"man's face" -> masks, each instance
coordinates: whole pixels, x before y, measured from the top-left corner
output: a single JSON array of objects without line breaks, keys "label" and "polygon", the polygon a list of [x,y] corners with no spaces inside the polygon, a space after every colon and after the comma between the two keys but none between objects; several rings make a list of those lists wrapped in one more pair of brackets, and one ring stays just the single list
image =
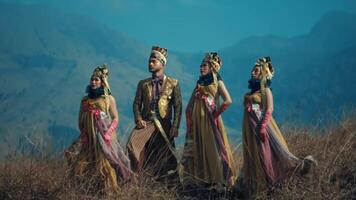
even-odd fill
[{"label": "man's face", "polygon": [[163,65],[158,59],[154,58],[150,58],[149,61],[148,68],[151,73],[152,73],[162,70],[164,66]]}]

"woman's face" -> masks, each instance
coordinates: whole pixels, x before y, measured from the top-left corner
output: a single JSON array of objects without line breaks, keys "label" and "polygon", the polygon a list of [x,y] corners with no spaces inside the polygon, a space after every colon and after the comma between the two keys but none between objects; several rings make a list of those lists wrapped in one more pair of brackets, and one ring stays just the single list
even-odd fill
[{"label": "woman's face", "polygon": [[211,72],[211,68],[210,63],[206,62],[205,62],[203,63],[202,63],[200,67],[200,71],[201,75],[206,75],[210,73]]},{"label": "woman's face", "polygon": [[96,76],[92,76],[90,80],[90,87],[93,89],[97,89],[101,87],[102,83],[101,79],[99,78],[101,77]]},{"label": "woman's face", "polygon": [[252,79],[256,79],[255,80],[259,79],[261,72],[261,68],[259,67],[254,67],[251,72],[251,75]]}]

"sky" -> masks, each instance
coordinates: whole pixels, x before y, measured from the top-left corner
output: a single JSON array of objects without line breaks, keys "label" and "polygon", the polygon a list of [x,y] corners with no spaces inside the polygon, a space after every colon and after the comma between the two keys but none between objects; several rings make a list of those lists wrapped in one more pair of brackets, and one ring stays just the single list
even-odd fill
[{"label": "sky", "polygon": [[183,52],[195,52],[216,51],[233,45],[243,39],[253,36],[273,35],[284,37],[291,37],[307,33],[320,18],[325,14],[332,11],[342,11],[356,13],[356,0],[350,0],[252,0],[246,1],[236,0],[121,0],[18,0],[0,0],[0,2],[8,2],[22,4],[30,4],[49,5],[63,11],[89,16],[135,40],[149,46],[158,44],[171,50]]}]

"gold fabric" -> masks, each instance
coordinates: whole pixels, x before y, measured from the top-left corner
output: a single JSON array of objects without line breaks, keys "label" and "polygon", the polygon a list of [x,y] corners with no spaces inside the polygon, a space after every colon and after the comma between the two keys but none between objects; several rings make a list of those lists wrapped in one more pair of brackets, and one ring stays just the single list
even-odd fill
[{"label": "gold fabric", "polygon": [[[162,94],[159,100],[158,105],[160,116],[164,119],[172,119],[173,108],[174,109],[173,124],[174,127],[179,128],[181,116],[182,104],[182,99],[179,84],[177,80],[167,76],[164,76],[162,87]],[[135,118],[135,121],[141,120],[143,119],[147,121],[151,121],[151,104],[153,95],[152,88],[152,78],[148,78],[140,81],[137,87],[136,94],[133,105],[133,109]]]},{"label": "gold fabric", "polygon": [[168,78],[165,76],[163,84],[162,91],[163,91],[158,103],[159,111],[160,115],[162,118],[166,118],[169,104],[174,87],[177,85],[178,81],[174,79]]},{"label": "gold fabric", "polygon": [[[248,111],[245,109],[244,113],[243,122],[242,134],[243,144],[243,166],[241,170],[241,174],[244,182],[250,195],[256,194],[266,189],[268,184],[268,182],[259,153],[260,151],[260,146],[258,145],[260,142],[251,129],[249,115]],[[272,116],[268,124],[274,135],[285,152],[289,152],[287,144],[284,138],[273,117]],[[261,92],[257,92],[253,94],[246,94],[244,98],[244,105],[253,104],[257,104],[261,105],[262,103]]]},{"label": "gold fabric", "polygon": [[[82,147],[77,160],[73,167],[75,175],[80,179],[87,182],[84,178],[91,181],[91,186],[98,186],[100,187],[95,189],[98,190],[103,189],[106,194],[110,194],[115,193],[119,190],[117,179],[117,175],[115,169],[111,165],[109,161],[105,156],[101,148],[96,136],[96,132],[95,128],[93,115],[89,112],[83,112],[81,110],[79,118],[79,127],[81,131],[84,130],[88,133],[88,143],[86,147],[83,148]],[[96,99],[91,99],[85,96],[82,101],[87,101],[89,105],[102,111],[107,113],[109,109],[109,101],[107,96],[103,96]],[[116,135],[115,133],[112,138],[115,139]]]},{"label": "gold fabric", "polygon": [[[224,173],[224,169],[214,135],[212,124],[204,104],[203,100],[194,97],[195,91],[194,91],[187,109],[192,109],[192,127],[191,132],[187,132],[186,142],[183,154],[184,174],[183,181],[187,184],[193,182],[193,184],[202,184],[206,183],[211,184],[215,184],[219,183],[227,185],[232,185],[235,178],[235,173],[232,154],[223,121],[221,117],[218,118],[218,128],[226,150],[228,158],[228,167],[233,174],[232,180],[226,180]],[[207,86],[197,86],[196,90],[198,90],[203,94],[210,96],[217,102],[219,97],[218,88],[218,83],[214,74],[214,82]]]}]

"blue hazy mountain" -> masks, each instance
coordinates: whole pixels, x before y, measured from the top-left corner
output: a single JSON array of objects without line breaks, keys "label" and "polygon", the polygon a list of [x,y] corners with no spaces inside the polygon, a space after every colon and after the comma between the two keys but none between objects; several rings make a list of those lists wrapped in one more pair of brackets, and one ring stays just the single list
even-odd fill
[{"label": "blue hazy mountain", "polygon": [[352,80],[356,78],[355,68],[356,60],[356,24],[352,22],[356,19],[356,15],[347,13],[337,12],[333,12],[322,17],[318,23],[314,26],[310,32],[300,36],[291,38],[282,38],[273,36],[253,37],[249,38],[221,51],[225,61],[224,76],[235,98],[235,106],[241,107],[242,101],[242,96],[246,90],[249,76],[251,68],[258,57],[266,55],[271,56],[276,71],[272,86],[273,92],[275,99],[275,116],[281,120],[286,121],[304,122],[315,123],[319,122],[323,123],[337,119],[342,111],[346,110],[355,105],[356,95],[356,91],[353,89],[355,85]]},{"label": "blue hazy mountain", "polygon": [[[20,144],[16,143],[16,138],[26,135],[39,135],[44,138],[51,137],[66,144],[79,134],[76,127],[80,100],[83,95],[91,73],[95,66],[106,63],[110,66],[110,84],[118,105],[121,119],[120,126],[121,136],[125,138],[133,126],[132,103],[138,81],[149,76],[147,69],[147,58],[151,48],[141,44],[128,36],[113,30],[89,17],[65,13],[47,6],[0,4],[0,26],[1,30],[0,41],[1,78],[0,101],[0,134],[4,139],[0,147],[0,152],[7,150]],[[221,72],[235,103],[223,116],[232,139],[237,142],[240,136],[243,94],[247,92],[247,84],[251,68],[258,57],[268,55],[272,57],[276,73],[272,86],[275,102],[275,116],[278,121],[291,121],[301,123],[317,123],[335,119],[346,109],[355,106],[356,93],[354,89],[356,54],[356,35],[355,14],[335,12],[326,15],[306,34],[290,38],[272,36],[250,37],[220,51],[224,63]],[[178,52],[169,52],[167,73],[179,79],[184,99],[184,108],[199,75],[199,65],[204,55]],[[185,125],[183,119],[180,142],[184,141],[184,131]]]},{"label": "blue hazy mountain", "polygon": [[[0,4],[1,13],[0,22],[1,34],[0,38],[1,82],[0,99],[1,103],[0,134],[6,138],[0,148],[6,148],[8,141],[14,142],[17,137],[30,134],[48,136],[48,131],[57,138],[70,134],[72,138],[64,137],[64,140],[71,140],[78,135],[76,126],[79,104],[94,68],[106,62],[110,69],[110,82],[113,94],[116,98],[121,118],[120,129],[121,133],[126,133],[133,127],[132,112],[132,103],[138,81],[151,76],[147,71],[147,58],[150,53],[150,47],[143,46],[132,39],[97,22],[89,17],[62,13],[50,7],[30,5],[26,6]],[[167,71],[181,80],[181,87],[190,89],[183,92],[186,98],[191,90],[192,76],[183,71],[177,56],[170,55]]]}]

